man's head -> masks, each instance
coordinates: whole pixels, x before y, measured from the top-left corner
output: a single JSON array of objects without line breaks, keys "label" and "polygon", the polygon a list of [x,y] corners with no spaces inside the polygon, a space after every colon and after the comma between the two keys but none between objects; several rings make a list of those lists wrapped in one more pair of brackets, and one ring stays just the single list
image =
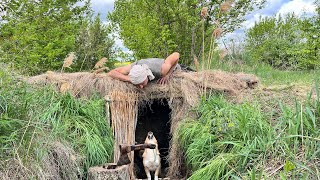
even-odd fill
[{"label": "man's head", "polygon": [[143,64],[144,65],[133,65],[129,73],[129,77],[132,84],[136,85],[141,88],[142,88],[147,85],[147,84],[149,80],[153,80],[155,78],[151,71],[147,65]]}]

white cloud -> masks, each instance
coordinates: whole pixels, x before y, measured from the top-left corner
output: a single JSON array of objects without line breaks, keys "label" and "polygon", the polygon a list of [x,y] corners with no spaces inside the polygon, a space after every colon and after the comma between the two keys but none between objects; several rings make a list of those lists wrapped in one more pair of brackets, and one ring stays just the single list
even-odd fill
[{"label": "white cloud", "polygon": [[282,15],[293,12],[297,15],[301,15],[305,12],[309,14],[314,14],[316,11],[316,7],[313,3],[313,0],[293,0],[289,2],[282,5],[280,9],[277,14],[282,14]]},{"label": "white cloud", "polygon": [[122,50],[124,48],[123,41],[121,39],[117,38],[115,40],[115,44],[116,46],[121,48]]},{"label": "white cloud", "polygon": [[279,7],[277,6],[281,6],[283,0],[267,0],[266,4],[264,8],[267,9],[273,9]]},{"label": "white cloud", "polygon": [[94,5],[109,4],[113,4],[115,0],[93,0],[90,2]]},{"label": "white cloud", "polygon": [[313,0],[292,0],[288,2],[284,3],[284,0],[268,0],[264,8],[260,10],[257,10],[250,14],[246,16],[247,20],[242,23],[242,28],[239,29],[240,31],[236,33],[230,33],[225,36],[227,40],[228,39],[234,38],[236,37],[243,36],[244,31],[254,26],[255,22],[259,22],[260,18],[268,17],[281,14],[286,14],[292,12],[294,12],[297,16],[301,15],[305,12],[308,14],[314,14],[316,11],[316,7],[313,2],[315,1]]},{"label": "white cloud", "polygon": [[249,29],[249,28],[253,27],[256,22],[259,22],[261,16],[261,18],[267,17],[267,15],[258,13],[257,13],[252,16],[254,17],[252,17],[249,19],[248,19],[242,23],[242,27],[245,29]]},{"label": "white cloud", "polygon": [[133,53],[133,52],[125,47],[123,43],[123,40],[119,38],[119,34],[118,33],[114,33],[112,34],[115,38],[115,46],[119,48],[124,52],[132,55]]}]

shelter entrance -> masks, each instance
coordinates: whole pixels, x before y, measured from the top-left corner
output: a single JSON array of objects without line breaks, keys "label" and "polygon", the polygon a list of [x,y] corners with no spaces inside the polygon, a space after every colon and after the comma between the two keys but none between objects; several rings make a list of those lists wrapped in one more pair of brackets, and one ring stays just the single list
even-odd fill
[{"label": "shelter entrance", "polygon": [[[158,146],[160,154],[161,162],[161,173],[159,174],[159,178],[164,178],[166,174],[169,165],[167,159],[171,137],[170,133],[171,121],[170,123],[171,115],[171,110],[166,99],[156,99],[151,102],[151,104],[143,102],[144,103],[139,104],[137,124],[136,126],[135,137],[136,143],[143,144],[146,138],[149,131],[152,131],[158,142]],[[147,178],[144,169],[143,164],[142,153],[138,151],[134,151],[134,168],[135,174],[137,179],[143,179]],[[153,172],[152,175],[153,178]]]}]

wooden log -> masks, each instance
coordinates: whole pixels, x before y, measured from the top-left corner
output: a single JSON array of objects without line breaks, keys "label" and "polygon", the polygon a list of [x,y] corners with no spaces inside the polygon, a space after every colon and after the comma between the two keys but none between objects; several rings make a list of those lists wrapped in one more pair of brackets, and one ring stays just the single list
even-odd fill
[{"label": "wooden log", "polygon": [[125,165],[117,167],[114,169],[108,169],[106,168],[110,165],[114,165],[114,163],[109,163],[102,166],[89,167],[88,178],[90,180],[129,180],[130,178],[129,169],[129,165]]}]

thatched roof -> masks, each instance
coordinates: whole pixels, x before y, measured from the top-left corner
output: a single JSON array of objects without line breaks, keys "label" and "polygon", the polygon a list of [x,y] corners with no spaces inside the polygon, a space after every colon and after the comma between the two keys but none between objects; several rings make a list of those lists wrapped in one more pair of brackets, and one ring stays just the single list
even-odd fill
[{"label": "thatched roof", "polygon": [[176,73],[174,77],[167,85],[159,85],[155,83],[150,83],[144,89],[140,89],[129,83],[119,81],[111,78],[104,74],[97,74],[85,72],[71,73],[57,73],[49,71],[46,73],[41,75],[30,77],[27,81],[32,84],[42,84],[40,85],[50,84],[54,85],[58,88],[60,92],[70,91],[74,95],[78,97],[89,97],[92,93],[97,92],[104,96],[114,91],[135,94],[137,98],[136,100],[148,100],[158,98],[171,97],[183,97],[191,105],[197,105],[199,95],[203,92],[207,90],[207,92],[212,91],[222,92],[232,96],[238,95],[242,90],[254,87],[258,82],[258,78],[253,75],[241,73],[234,74],[221,71],[188,72],[184,72]]}]

